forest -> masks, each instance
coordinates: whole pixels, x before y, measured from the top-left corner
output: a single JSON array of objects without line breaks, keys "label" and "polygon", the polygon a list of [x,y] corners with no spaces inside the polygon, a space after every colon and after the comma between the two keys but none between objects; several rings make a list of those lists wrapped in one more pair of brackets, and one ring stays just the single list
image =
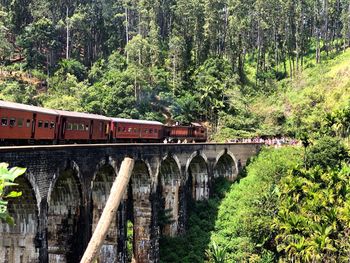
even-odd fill
[{"label": "forest", "polygon": [[[259,135],[276,135],[287,134],[295,137],[301,128],[300,120],[293,120],[289,105],[271,108],[267,103],[292,86],[291,80],[298,79],[304,70],[326,62],[346,50],[350,42],[350,4],[348,0],[297,0],[293,1],[267,0],[180,0],[162,1],[137,0],[119,1],[102,0],[90,1],[64,0],[0,0],[0,98],[7,100],[60,109],[83,111],[113,116],[152,119],[170,123],[177,121],[188,123],[194,121],[204,123],[211,131],[212,139],[223,140],[228,137],[247,137]],[[333,114],[331,107],[327,113]],[[315,98],[317,104],[321,98]]]},{"label": "forest", "polygon": [[188,229],[185,235],[173,238],[162,236],[160,240],[160,262],[348,262],[350,255],[350,189],[349,143],[350,129],[350,0],[104,0],[0,0],[0,99],[58,109],[81,111],[109,116],[157,120],[170,124],[177,121],[182,123],[199,122],[208,127],[211,141],[224,141],[235,138],[286,136],[299,139],[300,145],[296,147],[264,148],[239,175],[238,181],[232,184],[224,180],[215,181],[215,192],[209,200],[194,203],[189,214]]}]

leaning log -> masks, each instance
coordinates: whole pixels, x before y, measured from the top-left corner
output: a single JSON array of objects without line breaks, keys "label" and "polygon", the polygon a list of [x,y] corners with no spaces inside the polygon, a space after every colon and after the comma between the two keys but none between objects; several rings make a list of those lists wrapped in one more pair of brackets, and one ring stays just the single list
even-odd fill
[{"label": "leaning log", "polygon": [[92,263],[96,257],[104,241],[111,223],[115,219],[115,215],[122,198],[129,182],[134,165],[134,160],[130,158],[126,157],[123,161],[119,172],[112,186],[110,194],[105,207],[95,230],[93,234],[86,250],[80,262],[81,263]]}]

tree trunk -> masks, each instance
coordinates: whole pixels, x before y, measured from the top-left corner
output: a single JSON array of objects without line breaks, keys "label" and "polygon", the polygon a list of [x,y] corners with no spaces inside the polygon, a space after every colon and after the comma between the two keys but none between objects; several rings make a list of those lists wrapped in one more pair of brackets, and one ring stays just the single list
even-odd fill
[{"label": "tree trunk", "polygon": [[[126,45],[128,44],[129,40],[129,28],[128,13],[128,9],[129,8],[125,7],[125,25],[126,41]],[[129,61],[128,52],[126,50],[126,58],[128,64]]]},{"label": "tree trunk", "polygon": [[66,11],[66,59],[69,59],[69,41],[70,41],[69,37],[70,33],[69,24],[69,8],[67,4]]}]

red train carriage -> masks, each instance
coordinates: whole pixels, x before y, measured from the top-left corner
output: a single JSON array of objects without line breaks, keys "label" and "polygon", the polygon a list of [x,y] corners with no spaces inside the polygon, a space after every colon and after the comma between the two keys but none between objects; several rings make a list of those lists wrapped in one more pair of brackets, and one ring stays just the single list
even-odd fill
[{"label": "red train carriage", "polygon": [[193,131],[193,136],[195,141],[199,142],[203,142],[207,141],[207,129],[201,125],[197,123],[191,123]]},{"label": "red train carriage", "polygon": [[79,142],[85,143],[88,142],[105,142],[109,141],[120,142],[161,142],[166,138],[174,142],[187,140],[188,142],[197,141],[206,141],[207,137],[206,129],[202,126],[194,123],[190,126],[165,126],[161,123],[156,121],[137,120],[117,118],[110,118],[100,115],[67,111],[46,109],[41,107],[32,106],[10,102],[0,101],[0,144],[25,144],[29,142],[34,143]]},{"label": "red train carriage", "polygon": [[101,115],[99,115],[67,111],[57,110],[57,111],[60,116],[60,125],[58,135],[58,140],[67,142],[72,141],[74,142],[83,141],[105,142],[108,141],[109,137],[110,121],[111,119]]},{"label": "red train carriage", "polygon": [[58,120],[58,115],[56,111],[39,107],[10,102],[0,101],[0,116],[1,120],[0,127],[0,140],[4,142],[15,143],[15,142],[32,140],[36,141],[40,140],[43,141],[52,141],[55,139],[56,131],[56,127]]},{"label": "red train carriage", "polygon": [[165,137],[167,137],[171,142],[183,141],[185,140],[189,142],[194,142],[192,141],[199,142],[206,141],[207,137],[207,132],[205,128],[199,124],[195,123],[192,123],[191,126],[183,126],[179,125],[173,126],[165,126]]},{"label": "red train carriage", "polygon": [[112,118],[112,128],[111,130],[113,141],[121,141],[128,142],[143,141],[158,142],[162,141],[163,137],[163,129],[164,125],[162,123],[155,121],[140,120],[128,119],[116,118]]}]

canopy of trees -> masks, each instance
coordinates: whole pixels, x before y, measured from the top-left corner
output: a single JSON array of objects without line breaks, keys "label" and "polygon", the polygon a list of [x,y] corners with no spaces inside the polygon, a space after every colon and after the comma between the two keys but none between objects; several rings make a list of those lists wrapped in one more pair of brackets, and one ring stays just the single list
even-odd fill
[{"label": "canopy of trees", "polygon": [[[304,1],[256,0],[185,0],[157,1],[139,0],[117,1],[103,0],[91,1],[69,0],[50,1],[36,0],[1,0],[0,5],[0,62],[4,67],[0,75],[8,81],[0,83],[0,98],[58,108],[81,110],[125,117],[139,117],[171,121],[176,120],[185,122],[206,121],[214,128],[221,123],[228,123],[230,128],[237,130],[236,134],[241,135],[257,128],[259,117],[246,110],[250,95],[260,93],[267,94],[275,89],[274,81],[298,74],[311,58],[319,64],[329,55],[348,47],[350,42],[350,5],[348,0],[308,0]],[[24,91],[25,95],[11,95],[9,89]],[[274,119],[283,120],[283,111]],[[280,129],[269,132],[279,133]]]}]

